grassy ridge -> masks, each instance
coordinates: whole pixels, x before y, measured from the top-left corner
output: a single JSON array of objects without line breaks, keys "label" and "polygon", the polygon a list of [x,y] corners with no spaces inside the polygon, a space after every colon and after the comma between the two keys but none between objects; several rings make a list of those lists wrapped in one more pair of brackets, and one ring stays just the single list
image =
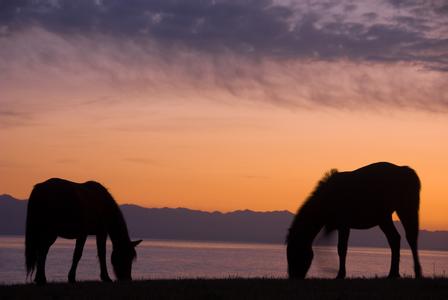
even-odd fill
[{"label": "grassy ridge", "polygon": [[115,283],[83,282],[75,284],[59,283],[52,283],[42,287],[33,285],[20,285],[0,286],[0,299],[136,299],[333,299],[407,299],[448,299],[448,279],[424,279],[420,280],[408,279],[389,280],[385,279],[350,279],[346,280],[312,279],[297,281],[280,279],[180,279],[178,280],[156,280],[136,281],[125,283]]}]

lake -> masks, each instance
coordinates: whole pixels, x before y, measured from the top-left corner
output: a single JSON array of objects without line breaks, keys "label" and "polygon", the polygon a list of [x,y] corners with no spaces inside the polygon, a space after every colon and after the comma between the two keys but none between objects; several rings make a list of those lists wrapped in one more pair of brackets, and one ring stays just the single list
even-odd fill
[{"label": "lake", "polygon": [[[138,258],[133,267],[133,279],[190,278],[266,277],[279,278],[286,278],[286,258],[284,245],[182,241],[146,240],[137,247]],[[387,276],[390,264],[390,250],[383,248],[371,248],[349,247],[347,262],[347,276],[352,277],[364,277]],[[26,282],[26,277],[24,263],[24,237],[18,236],[14,237],[0,236],[0,283],[21,283]],[[52,281],[66,281],[71,262],[74,246],[74,240],[58,239],[51,248],[47,260],[46,268],[47,280]],[[309,277],[321,277],[330,278],[335,277],[338,269],[338,260],[336,247],[314,247],[315,257],[309,273]],[[94,238],[88,238],[83,255],[78,267],[77,280],[99,280],[99,266],[96,255],[96,247]],[[448,252],[420,250],[420,258],[425,276],[445,276],[445,271],[448,271]],[[405,276],[413,275],[412,257],[409,250],[403,249],[401,253],[401,274]],[[109,262],[109,273],[113,278],[113,272]],[[108,244],[108,258],[111,250],[112,245]]]}]

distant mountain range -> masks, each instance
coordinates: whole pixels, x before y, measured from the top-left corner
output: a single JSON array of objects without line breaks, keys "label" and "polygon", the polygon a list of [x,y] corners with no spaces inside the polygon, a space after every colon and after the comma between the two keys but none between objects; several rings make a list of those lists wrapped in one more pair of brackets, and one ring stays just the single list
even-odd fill
[{"label": "distant mountain range", "polygon": [[[238,242],[261,243],[283,243],[289,226],[294,216],[290,211],[256,212],[245,209],[227,213],[215,212],[208,212],[183,208],[146,208],[135,205],[125,204],[120,207],[126,219],[130,233],[134,237],[153,239],[189,240]],[[25,231],[26,205],[27,200],[18,200],[8,195],[0,195],[0,235],[23,235]],[[350,246],[381,247],[388,247],[387,240],[378,228],[367,230],[351,230]],[[434,231],[420,230],[419,249],[448,250],[448,231]],[[329,238],[317,238],[316,245],[335,245],[337,241],[336,234]],[[396,225],[402,237],[402,247],[408,247],[401,224],[396,221]]]}]

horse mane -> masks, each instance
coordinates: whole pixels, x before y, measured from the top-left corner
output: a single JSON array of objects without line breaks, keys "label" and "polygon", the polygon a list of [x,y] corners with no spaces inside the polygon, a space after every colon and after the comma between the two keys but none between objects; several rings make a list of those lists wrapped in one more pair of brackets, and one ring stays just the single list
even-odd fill
[{"label": "horse mane", "polygon": [[329,182],[333,179],[334,179],[334,175],[338,173],[338,169],[330,169],[332,170],[326,172],[322,178],[321,178],[313,191],[310,195],[305,201],[303,205],[299,208],[298,213],[302,210],[302,208],[308,204],[308,203],[312,203],[316,197],[317,196],[323,192],[328,186]]},{"label": "horse mane", "polygon": [[299,208],[288,231],[285,243],[290,243],[293,237],[303,221],[312,218],[317,215],[320,210],[322,209],[321,205],[323,198],[320,196],[324,194],[328,187],[334,179],[336,174],[338,173],[338,169],[331,169],[330,171],[326,172],[322,178],[321,178],[313,191]]}]

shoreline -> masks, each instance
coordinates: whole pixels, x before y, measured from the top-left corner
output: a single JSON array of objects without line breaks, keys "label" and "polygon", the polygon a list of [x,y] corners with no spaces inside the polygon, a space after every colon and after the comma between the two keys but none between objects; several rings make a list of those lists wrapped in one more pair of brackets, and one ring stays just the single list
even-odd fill
[{"label": "shoreline", "polygon": [[[131,239],[141,239],[145,242],[153,242],[186,244],[191,243],[195,244],[225,245],[252,246],[277,247],[286,247],[285,243],[241,241],[221,240],[181,239],[173,239],[151,238],[136,236],[132,236]],[[390,246],[372,245],[350,245],[349,248],[360,249],[374,249],[390,251]],[[58,237],[55,243],[74,245],[75,241],[74,239],[69,239]],[[448,252],[448,248],[444,249],[419,247],[419,251],[442,252]],[[337,245],[329,244],[317,244],[312,247],[317,249],[332,248],[337,249]],[[10,238],[25,239],[25,235],[16,235],[0,234],[0,238]],[[406,241],[402,246],[401,244],[401,251],[411,251]],[[87,242],[95,243],[95,237],[91,235],[87,237]],[[110,240],[108,237],[107,244],[110,245]],[[336,236],[332,237],[337,240]]]}]

